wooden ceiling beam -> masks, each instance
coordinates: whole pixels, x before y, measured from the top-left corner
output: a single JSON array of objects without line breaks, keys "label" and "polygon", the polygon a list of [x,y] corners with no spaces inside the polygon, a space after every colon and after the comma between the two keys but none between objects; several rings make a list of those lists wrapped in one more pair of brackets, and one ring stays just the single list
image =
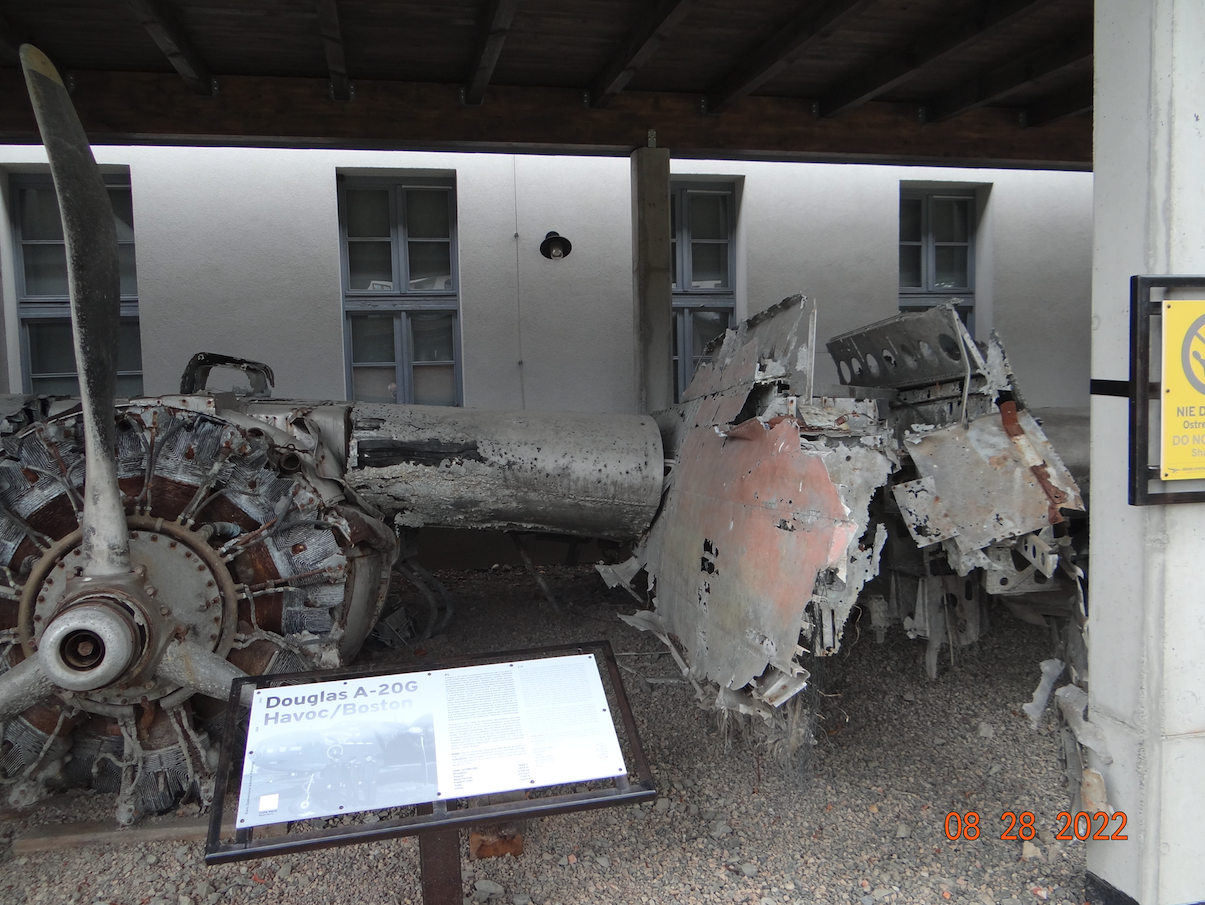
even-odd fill
[{"label": "wooden ceiling beam", "polygon": [[1044,127],[1087,112],[1093,109],[1094,95],[1094,86],[1090,79],[1066,90],[1036,102],[1024,111],[1021,116],[1022,125],[1032,128]]},{"label": "wooden ceiling beam", "polygon": [[1047,5],[1054,0],[980,0],[967,13],[945,28],[936,28],[925,36],[895,50],[881,55],[869,66],[838,85],[819,100],[817,113],[823,117],[833,117],[851,110],[906,82],[927,66],[987,38]]},{"label": "wooden ceiling beam", "polygon": [[12,24],[10,20],[0,12],[0,59],[5,59],[12,65],[19,65],[19,49],[21,44],[30,42],[28,37],[22,31]]},{"label": "wooden ceiling beam", "polygon": [[168,7],[159,0],[127,0],[128,5],[140,23],[192,91],[199,95],[212,95],[215,88],[211,73],[205,65],[187,33],[180,25]]},{"label": "wooden ceiling beam", "polygon": [[590,94],[590,107],[597,109],[604,108],[627,84],[635,74],[654,54],[673,30],[686,16],[695,0],[661,0],[655,6],[651,6],[634,30],[628,35],[623,44],[594,81]]},{"label": "wooden ceiling beam", "polygon": [[[442,150],[625,155],[647,144],[648,130],[656,129],[659,144],[679,157],[932,164],[1090,169],[1093,125],[1089,117],[1071,117],[1036,130],[1019,128],[1015,109],[985,106],[944,124],[921,124],[912,105],[873,102],[837,120],[816,120],[807,100],[754,95],[721,117],[700,111],[697,94],[623,91],[604,110],[587,109],[580,88],[490,87],[490,103],[473,109],[459,103],[459,85],[357,79],[354,104],[330,104],[327,79],[224,75],[220,95],[212,99],[194,96],[174,73],[77,71],[73,99],[89,138],[97,144],[173,144],[231,146]],[[0,67],[0,142],[37,143],[39,137],[18,69]]]},{"label": "wooden ceiling beam", "polygon": [[491,79],[512,21],[519,4],[519,0],[488,0],[479,23],[478,36],[470,69],[470,75],[463,88],[463,103],[467,105],[480,105],[485,91]]},{"label": "wooden ceiling beam", "polygon": [[320,31],[324,46],[330,80],[330,95],[332,100],[348,102],[351,98],[351,85],[347,71],[345,52],[341,28],[338,0],[316,0],[316,4]]},{"label": "wooden ceiling beam", "polygon": [[1011,61],[986,73],[951,91],[924,104],[924,118],[929,122],[942,122],[983,105],[1003,100],[1015,92],[1033,85],[1040,80],[1089,59],[1093,56],[1093,31],[1089,28],[1083,31],[1050,43],[1018,60]]},{"label": "wooden ceiling beam", "polygon": [[709,89],[703,105],[708,113],[721,113],[731,108],[736,102],[749,95],[793,63],[816,44],[825,39],[872,4],[875,0],[828,0],[824,2],[806,4],[806,9],[778,31],[776,35],[744,58]]}]

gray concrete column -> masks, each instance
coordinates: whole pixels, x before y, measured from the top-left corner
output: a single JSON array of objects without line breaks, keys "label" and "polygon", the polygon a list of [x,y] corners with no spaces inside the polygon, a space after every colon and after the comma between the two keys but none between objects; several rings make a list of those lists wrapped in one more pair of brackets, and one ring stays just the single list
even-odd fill
[{"label": "gray concrete column", "polygon": [[639,410],[646,413],[663,409],[673,403],[672,342],[672,289],[670,219],[670,153],[665,148],[639,148],[631,154],[634,325],[637,339],[636,374]]},{"label": "gray concrete column", "polygon": [[[1089,890],[1093,902],[1171,905],[1205,900],[1205,840],[1201,813],[1205,787],[1205,504],[1132,507],[1127,504],[1127,402],[1120,397],[1096,396],[1092,399],[1091,582],[1089,630],[1090,718],[1106,735],[1109,759],[1089,751],[1089,765],[1104,774],[1109,805],[1127,816],[1126,841],[1092,841],[1088,847]],[[1095,179],[1092,377],[1109,380],[1128,379],[1128,279],[1138,273],[1204,274],[1205,266],[1205,5],[1198,0],[1095,0]]]}]

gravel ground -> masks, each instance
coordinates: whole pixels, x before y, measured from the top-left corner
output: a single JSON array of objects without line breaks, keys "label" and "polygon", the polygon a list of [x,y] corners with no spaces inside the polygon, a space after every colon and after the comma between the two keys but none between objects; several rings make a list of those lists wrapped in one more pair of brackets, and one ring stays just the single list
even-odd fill
[{"label": "gravel ground", "polygon": [[[893,630],[882,645],[851,624],[841,655],[828,662],[816,682],[821,704],[814,748],[790,769],[783,769],[719,730],[715,715],[696,706],[689,685],[651,682],[625,672],[625,682],[661,795],[656,802],[530,821],[522,857],[471,862],[463,856],[465,902],[528,903],[853,903],[1022,903],[1084,900],[1084,844],[1054,842],[1055,816],[1066,807],[1051,710],[1036,734],[1018,709],[1038,683],[1038,662],[1050,655],[1050,634],[992,609],[992,628],[975,650],[966,651],[933,683],[924,674],[922,645]],[[30,812],[0,812],[0,904],[77,902],[122,905],[217,905],[221,903],[345,903],[359,905],[419,903],[417,843],[413,838],[206,868],[201,843],[123,844],[119,841],[14,858],[11,839],[35,825],[108,818],[113,797],[78,792]],[[644,654],[622,659],[645,678],[677,678],[676,669],[657,641],[622,624],[615,615],[634,609],[626,593],[606,590],[591,570],[548,567],[546,577],[568,608],[557,614],[542,606],[533,582],[522,571],[440,572],[460,608],[449,632],[422,645],[425,658],[607,637],[617,652]],[[1033,812],[1039,835],[1030,846],[1000,839],[1003,812]],[[946,813],[977,811],[983,832],[977,840],[950,842],[942,829]],[[398,654],[370,645],[365,659],[384,663]]]}]

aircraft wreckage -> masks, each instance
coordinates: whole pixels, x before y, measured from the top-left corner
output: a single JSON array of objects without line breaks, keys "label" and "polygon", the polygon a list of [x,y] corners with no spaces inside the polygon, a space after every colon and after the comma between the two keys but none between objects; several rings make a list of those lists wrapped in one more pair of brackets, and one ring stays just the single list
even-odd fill
[{"label": "aircraft wreckage", "polygon": [[985,594],[1004,596],[1021,615],[1046,613],[1082,622],[1083,601],[1065,513],[1084,509],[1077,486],[1017,394],[1001,344],[976,345],[951,306],[903,315],[829,341],[843,386],[820,389],[814,381],[816,314],[813,302],[795,295],[729,331],[675,408],[650,416],[485,411],[351,402],[294,402],[263,397],[271,372],[243,361],[255,390],[244,396],[204,391],[205,359],[186,374],[180,395],[116,401],[112,352],[118,315],[115,247],[104,189],[61,81],[44,57],[26,46],[21,53],[64,216],[83,399],[6,396],[0,413],[0,777],[14,802],[28,802],[67,784],[118,792],[119,821],[170,808],[184,796],[211,799],[222,703],[235,676],[336,667],[350,662],[381,615],[401,531],[431,526],[535,531],[626,541],[635,552],[627,562],[598,566],[608,584],[626,586],[646,607],[626,620],[659,635],[698,689],[719,707],[770,717],[805,686],[813,658],[835,653],[854,604],[866,607],[877,632],[896,622],[929,644],[929,673],[936,675],[939,649],[975,640]]}]

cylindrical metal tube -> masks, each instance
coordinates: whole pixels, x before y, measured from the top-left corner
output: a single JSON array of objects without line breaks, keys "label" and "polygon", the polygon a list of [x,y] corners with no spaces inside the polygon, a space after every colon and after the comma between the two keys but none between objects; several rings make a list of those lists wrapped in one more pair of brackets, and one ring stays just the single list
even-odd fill
[{"label": "cylindrical metal tube", "polygon": [[356,464],[346,474],[353,488],[401,525],[539,531],[600,538],[633,538],[641,535],[657,510],[663,483],[663,458],[659,431],[652,418],[588,413],[496,412],[442,407],[355,403],[352,414]]},{"label": "cylindrical metal tube", "polygon": [[133,618],[122,604],[110,598],[100,597],[79,603],[65,610],[50,622],[40,640],[40,651],[43,671],[55,685],[77,691],[90,691],[117,681],[141,654],[137,629]]}]

